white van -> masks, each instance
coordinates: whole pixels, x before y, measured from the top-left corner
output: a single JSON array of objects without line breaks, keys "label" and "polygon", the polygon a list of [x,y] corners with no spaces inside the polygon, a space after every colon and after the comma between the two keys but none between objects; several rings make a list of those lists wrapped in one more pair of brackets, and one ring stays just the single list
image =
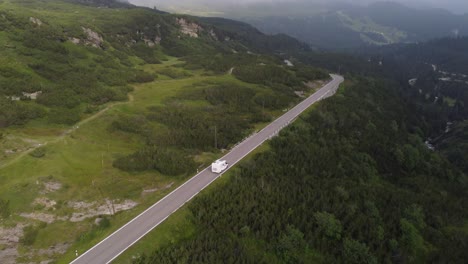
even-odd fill
[{"label": "white van", "polygon": [[211,165],[211,169],[213,173],[218,173],[218,174],[225,170],[228,166],[228,162],[227,164],[226,160],[217,160]]}]

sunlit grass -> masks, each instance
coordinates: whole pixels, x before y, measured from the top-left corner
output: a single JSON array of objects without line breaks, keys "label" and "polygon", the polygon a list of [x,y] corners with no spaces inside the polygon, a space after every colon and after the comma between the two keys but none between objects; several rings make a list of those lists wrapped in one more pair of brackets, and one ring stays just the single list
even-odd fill
[{"label": "sunlit grass", "polygon": [[[44,120],[36,120],[23,127],[14,127],[7,130],[9,134],[19,138],[26,138],[49,143],[45,147],[45,156],[37,159],[27,154],[6,166],[0,168],[0,191],[3,199],[10,200],[15,221],[34,223],[34,221],[15,216],[23,212],[41,212],[69,218],[74,211],[65,204],[69,201],[95,201],[102,203],[105,198],[121,200],[130,198],[140,204],[130,211],[120,213],[111,218],[111,227],[104,230],[94,230],[93,225],[93,218],[77,223],[72,224],[67,221],[57,221],[40,230],[33,248],[44,248],[64,242],[71,243],[68,253],[59,258],[59,263],[66,263],[74,258],[74,249],[83,252],[118,228],[182,183],[187,177],[169,177],[155,172],[129,173],[118,170],[112,166],[112,162],[118,157],[132,153],[145,144],[139,136],[133,134],[109,130],[110,124],[122,114],[142,114],[151,106],[163,106],[168,99],[177,97],[187,91],[201,88],[207,84],[234,84],[248,86],[257,90],[264,89],[254,85],[246,84],[229,75],[208,75],[195,71],[192,76],[178,79],[164,78],[157,78],[154,82],[136,85],[127,102],[111,103],[101,108],[107,110],[88,122],[70,127],[47,124]],[[154,235],[158,245],[163,245],[188,236],[194,232],[188,220],[191,215],[184,209],[175,215],[173,220],[165,224],[163,235]],[[176,66],[174,70],[181,70],[177,65],[184,62],[170,57],[163,64],[147,65],[142,67],[145,71],[155,73],[162,69]],[[61,204],[60,208],[52,211],[39,208],[33,204],[37,197],[46,197]],[[223,153],[201,153],[194,158],[203,168],[209,165],[211,161],[219,157]],[[43,184],[48,181],[61,182],[62,188],[55,192],[45,193]],[[198,106],[208,104],[203,100],[185,100],[184,104]],[[142,190],[158,187],[162,190],[148,195],[142,195]],[[143,251],[148,250],[155,245],[152,239],[142,247]],[[67,135],[62,133],[73,127],[77,129]],[[175,183],[168,189],[161,188],[170,183]],[[51,237],[45,234],[59,233],[59,235]],[[219,180],[220,184],[226,180]]]}]

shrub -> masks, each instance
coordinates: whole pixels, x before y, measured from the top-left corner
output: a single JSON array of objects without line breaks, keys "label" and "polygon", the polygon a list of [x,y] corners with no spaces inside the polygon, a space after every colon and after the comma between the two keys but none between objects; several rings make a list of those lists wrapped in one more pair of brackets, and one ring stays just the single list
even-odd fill
[{"label": "shrub", "polygon": [[30,226],[26,226],[23,230],[23,237],[21,237],[19,242],[25,246],[29,246],[33,245],[36,239],[39,232],[40,226],[36,227],[31,225]]},{"label": "shrub", "polygon": [[37,102],[44,105],[51,107],[60,107],[73,108],[79,105],[80,101],[77,95],[74,91],[67,89],[62,89],[59,88],[52,90],[43,94],[39,97],[38,98]]},{"label": "shrub", "polygon": [[131,79],[129,80],[132,82],[141,83],[145,83],[154,81],[156,76],[152,74],[142,71],[136,71],[133,75]]},{"label": "shrub", "polygon": [[103,217],[99,223],[96,228],[99,229],[106,229],[110,227],[111,225],[110,221],[107,217]]},{"label": "shrub", "polygon": [[10,215],[10,202],[11,201],[7,200],[0,199],[0,217],[4,219],[9,217]]},{"label": "shrub", "polygon": [[52,109],[52,110],[49,114],[48,118],[50,123],[61,124],[71,125],[79,121],[80,119],[80,110],[78,109],[58,108],[54,109]]},{"label": "shrub", "polygon": [[247,66],[238,67],[234,69],[233,74],[239,79],[246,82],[253,83],[269,85],[274,83],[279,84],[290,86],[296,86],[301,85],[301,81],[295,76],[295,74],[287,70],[283,67],[274,65],[245,65]]},{"label": "shrub", "polygon": [[343,245],[344,249],[343,251],[344,259],[346,259],[348,264],[349,263],[353,263],[358,264],[364,263],[369,264],[376,264],[378,263],[376,258],[369,252],[369,249],[365,243],[361,243],[355,240],[346,238],[344,241]]},{"label": "shrub", "polygon": [[26,121],[44,116],[45,112],[44,108],[32,103],[29,103],[12,101],[0,95],[0,127],[7,127],[11,125],[23,125]]},{"label": "shrub", "polygon": [[185,78],[193,76],[192,74],[186,71],[182,70],[177,70],[173,68],[165,68],[163,69],[158,71],[159,74],[165,75],[173,79],[178,79]]},{"label": "shrub", "polygon": [[156,170],[166,175],[178,175],[186,173],[195,168],[195,162],[182,151],[173,149],[152,147],[147,147],[131,155],[116,160],[113,165],[121,170],[130,171]]},{"label": "shrub", "polygon": [[37,158],[41,158],[45,156],[46,152],[45,148],[43,147],[39,148],[37,148],[29,154],[33,157]]}]

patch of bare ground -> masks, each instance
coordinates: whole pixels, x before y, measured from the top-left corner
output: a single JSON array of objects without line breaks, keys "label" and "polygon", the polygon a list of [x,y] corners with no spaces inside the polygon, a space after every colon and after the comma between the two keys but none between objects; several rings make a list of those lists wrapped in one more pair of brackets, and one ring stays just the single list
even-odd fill
[{"label": "patch of bare ground", "polygon": [[[55,256],[61,255],[65,254],[68,249],[71,245],[67,243],[60,243],[45,249],[40,249],[34,250],[29,253],[29,257],[37,256],[41,256],[43,258],[55,258]],[[39,263],[51,263],[54,261],[52,260],[44,260]]]},{"label": "patch of bare ground", "polygon": [[33,205],[37,205],[45,207],[43,208],[47,210],[51,209],[54,210],[55,210],[55,206],[57,205],[57,202],[53,200],[49,199],[45,197],[39,197],[34,200]]},{"label": "patch of bare ground", "polygon": [[[50,213],[40,212],[20,213],[19,215],[25,218],[31,219],[44,222],[50,224],[56,221],[63,221],[78,222],[98,216],[107,215],[111,215],[121,211],[129,210],[135,207],[137,203],[131,200],[114,200],[106,199],[103,203],[96,202],[74,201],[67,202],[67,206],[71,208],[75,211],[71,216],[60,216]],[[20,239],[23,235],[24,224],[18,224],[12,228],[0,227],[0,264],[14,264],[19,256],[17,247],[19,243]],[[56,256],[64,254],[70,245],[66,243],[61,243],[45,249],[31,249],[27,254],[21,256],[27,259],[32,259],[38,256],[42,259],[46,259],[39,263],[50,263]],[[35,199],[33,205],[39,206],[49,210],[54,210],[55,206],[58,202],[45,197],[40,197]],[[43,183],[47,190],[57,190],[61,188],[61,184],[54,182]],[[168,189],[172,184],[164,186]]]},{"label": "patch of bare ground", "polygon": [[53,214],[38,212],[34,212],[30,213],[20,213],[19,215],[22,217],[30,219],[36,220],[50,224],[56,221],[64,221],[68,220],[68,217],[64,216],[63,217],[59,217]]},{"label": "patch of bare ground", "polygon": [[311,89],[316,89],[321,87],[325,85],[328,81],[329,80],[317,80],[313,81],[305,82],[304,85]]},{"label": "patch of bare ground", "polygon": [[17,248],[18,243],[20,239],[23,235],[23,231],[24,225],[18,223],[15,227],[9,228],[5,228],[0,226],[0,262],[3,264],[12,264],[16,263],[16,259],[19,254]]},{"label": "patch of bare ground", "polygon": [[[64,216],[60,217],[54,214],[41,212],[20,213],[19,215],[25,218],[41,221],[50,224],[56,221],[63,221],[80,222],[86,219],[91,218],[102,215],[111,215],[121,211],[129,210],[135,207],[137,203],[131,200],[125,200],[123,201],[106,199],[105,202],[100,204],[96,202],[72,201],[68,202],[68,207],[69,207],[75,210],[70,217]],[[46,201],[48,206],[55,205],[55,201],[44,198],[38,198],[35,202],[39,200],[41,203]]]},{"label": "patch of bare ground", "polygon": [[89,218],[95,217],[101,215],[111,215],[118,212],[128,210],[133,208],[138,204],[131,200],[124,200],[122,203],[118,200],[112,200],[106,199],[104,204],[100,204],[93,202],[89,203],[82,201],[72,201],[68,203],[68,206],[79,211],[73,213],[71,217],[68,220],[72,222],[79,222]]},{"label": "patch of bare ground", "polygon": [[56,216],[51,214],[44,213],[38,212],[35,212],[31,213],[21,213],[19,214],[20,216],[25,218],[32,219],[48,223],[48,224],[52,223],[56,220]]},{"label": "patch of bare ground", "polygon": [[7,247],[2,250],[0,250],[0,259],[1,263],[6,264],[14,264],[16,263],[16,259],[18,256],[18,251],[16,247]]},{"label": "patch of bare ground", "polygon": [[305,97],[305,92],[303,91],[295,91],[295,93],[298,97],[305,98],[306,96]]},{"label": "patch of bare ground", "polygon": [[45,181],[44,183],[43,181],[44,188],[43,193],[48,193],[55,192],[61,189],[63,184],[57,181]]},{"label": "patch of bare ground", "polygon": [[10,245],[18,243],[20,239],[23,235],[23,231],[24,225],[22,224],[18,224],[14,227],[10,228],[1,227],[0,225],[0,244],[6,245]]}]

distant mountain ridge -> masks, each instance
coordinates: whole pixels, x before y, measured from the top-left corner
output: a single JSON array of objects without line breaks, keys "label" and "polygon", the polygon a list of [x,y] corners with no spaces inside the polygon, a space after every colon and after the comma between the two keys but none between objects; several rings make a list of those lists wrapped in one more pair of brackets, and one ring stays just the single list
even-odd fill
[{"label": "distant mountain ridge", "polygon": [[[442,9],[431,9],[421,10],[410,8],[394,2],[377,2],[366,7],[350,5],[340,5],[332,4],[325,10],[319,6],[320,11],[311,10],[311,15],[285,16],[281,14],[258,17],[235,17],[249,23],[268,34],[285,33],[317,47],[329,49],[350,49],[367,45],[384,45],[398,43],[413,43],[443,37],[468,35],[468,15],[456,15]],[[290,5],[300,5],[299,1]]]},{"label": "distant mountain ridge", "polygon": [[[365,6],[364,4],[371,2],[366,0],[360,1],[333,0],[327,1],[313,1],[305,0],[285,1],[219,2],[207,0],[193,0],[167,1],[161,0],[155,3],[157,7],[172,13],[190,14],[202,17],[222,17],[242,21],[250,24],[266,34],[286,34],[317,48],[329,50],[347,50],[359,48],[365,46],[379,46],[400,43],[413,43],[422,42],[437,38],[468,35],[468,14],[458,15],[443,9],[430,8],[426,6],[413,4],[413,6],[421,6],[422,9],[413,8],[397,2],[387,1],[375,2]],[[129,0],[130,3],[152,7],[152,3],[145,0]]]}]

